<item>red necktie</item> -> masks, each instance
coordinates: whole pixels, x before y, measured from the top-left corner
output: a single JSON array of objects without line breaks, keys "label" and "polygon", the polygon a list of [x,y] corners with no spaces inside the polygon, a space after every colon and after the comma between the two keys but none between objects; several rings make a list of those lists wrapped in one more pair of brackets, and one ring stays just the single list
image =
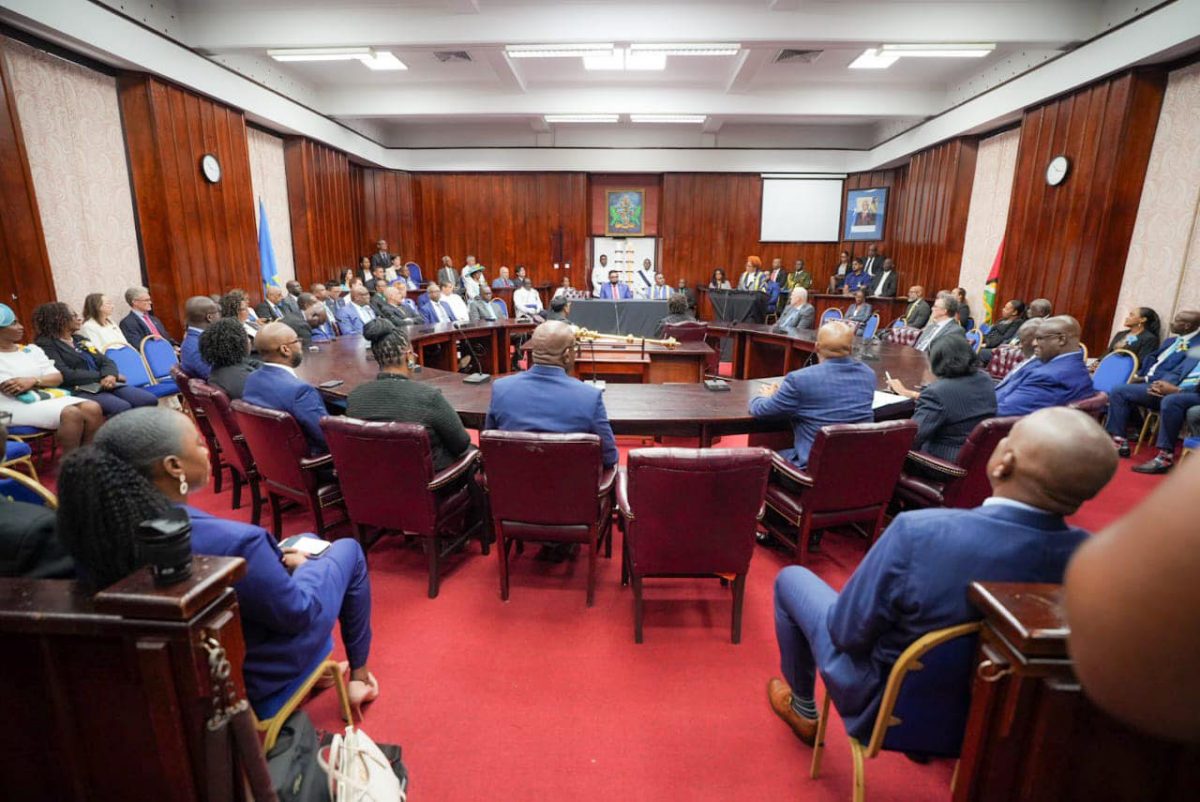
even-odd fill
[{"label": "red necktie", "polygon": [[144,320],[152,336],[161,337],[161,334],[155,325],[150,315],[144,315]]}]

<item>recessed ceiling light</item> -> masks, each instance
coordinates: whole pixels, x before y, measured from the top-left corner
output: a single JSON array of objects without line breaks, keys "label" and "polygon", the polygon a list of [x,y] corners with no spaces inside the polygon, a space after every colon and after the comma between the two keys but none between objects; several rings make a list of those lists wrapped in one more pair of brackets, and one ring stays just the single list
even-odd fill
[{"label": "recessed ceiling light", "polygon": [[370,69],[377,71],[406,70],[407,66],[389,51],[376,51],[372,58],[361,58],[360,60]]},{"label": "recessed ceiling light", "polygon": [[601,54],[585,55],[582,60],[584,68],[590,71],[621,71],[625,69],[625,51],[621,48]]},{"label": "recessed ceiling light", "polygon": [[563,44],[541,45],[508,45],[505,49],[506,54],[511,58],[553,58],[599,56],[604,56],[613,54],[614,47],[612,43],[594,43],[592,44]]},{"label": "recessed ceiling light", "polygon": [[276,61],[285,62],[312,62],[357,60],[373,70],[406,70],[407,66],[389,51],[377,51],[368,47],[341,47],[339,48],[315,48],[272,50],[267,51],[268,55]]},{"label": "recessed ceiling light", "polygon": [[665,69],[667,56],[663,53],[649,52],[632,52],[622,48],[618,48],[610,53],[599,55],[590,55],[583,58],[584,68],[590,71],[652,71]]},{"label": "recessed ceiling light", "polygon": [[995,44],[985,43],[943,43],[939,44],[883,44],[880,49],[885,54],[893,54],[904,57],[939,58],[975,58],[984,57],[995,50]]},{"label": "recessed ceiling light", "polygon": [[630,51],[635,52],[650,52],[673,56],[729,56],[736,55],[741,49],[738,43],[635,43],[630,45]]},{"label": "recessed ceiling light", "polygon": [[546,123],[617,123],[619,119],[619,114],[589,113],[581,113],[579,114],[546,114],[543,118]]},{"label": "recessed ceiling light", "polygon": [[893,65],[900,58],[900,54],[883,54],[879,49],[866,49],[862,54],[849,64],[849,69],[885,69]]},{"label": "recessed ceiling light", "polygon": [[700,114],[631,114],[630,118],[633,123],[671,123],[694,124],[704,123],[707,119],[706,115]]}]

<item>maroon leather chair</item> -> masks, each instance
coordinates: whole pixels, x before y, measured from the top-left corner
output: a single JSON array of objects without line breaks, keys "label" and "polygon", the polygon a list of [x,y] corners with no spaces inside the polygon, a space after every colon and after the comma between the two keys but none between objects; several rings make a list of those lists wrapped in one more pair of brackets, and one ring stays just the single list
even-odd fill
[{"label": "maroon leather chair", "polygon": [[[240,399],[231,402],[231,408],[255,463],[272,509],[273,532],[278,539],[282,533],[282,510],[285,502],[293,502],[308,509],[314,520],[316,533],[321,536],[327,529],[346,520],[342,494],[337,482],[329,480],[333,465],[332,457],[328,454],[317,457],[308,457],[308,444],[298,424],[290,414],[257,406]],[[344,514],[336,521],[326,522],[326,510],[339,510]]]},{"label": "maroon leather chair", "polygon": [[906,345],[913,346],[919,338],[923,329],[906,326],[903,327],[889,327],[884,335],[884,339],[890,342]]},{"label": "maroon leather chair", "polygon": [[764,511],[764,498],[771,466],[771,452],[762,448],[712,449],[652,448],[631,450],[626,471],[618,473],[617,501],[623,533],[622,582],[633,582],[635,643],[643,643],[643,614],[642,581],[644,577],[721,577],[733,574],[732,643],[740,643],[745,582],[754,548],[757,523]]},{"label": "maroon leather chair", "polygon": [[874,423],[829,425],[821,428],[814,441],[806,469],[801,471],[777,453],[772,454],[773,470],[766,497],[767,511],[762,524],[768,532],[792,547],[795,556],[801,564],[806,563],[812,532],[839,525],[869,523],[871,544],[880,534],[889,502],[918,427],[914,420]]},{"label": "maroon leather chair", "polygon": [[[204,440],[209,451],[210,469],[212,476],[214,493],[222,493],[222,473],[224,468],[229,468],[233,473],[233,466],[223,458],[221,447],[210,422],[205,419],[205,414],[197,405],[188,385],[192,378],[176,363],[170,367],[170,375],[183,397],[184,401]],[[241,492],[235,481],[235,496]],[[239,504],[236,500],[233,508],[238,508]]]},{"label": "maroon leather chair", "polygon": [[925,453],[914,451],[909,453],[905,469],[896,485],[894,499],[897,508],[906,510],[939,507],[970,509],[978,506],[992,493],[986,465],[998,443],[1007,435],[1020,416],[988,418],[976,425],[962,447],[955,462],[946,461]]},{"label": "maroon leather chair", "polygon": [[1067,404],[1071,408],[1078,409],[1088,414],[1094,418],[1099,422],[1102,422],[1107,412],[1108,406],[1108,395],[1104,392],[1097,392],[1096,394],[1080,400]]},{"label": "maroon leather chair", "polygon": [[[699,321],[689,321],[663,325],[662,338],[673,338],[680,342],[707,342],[708,323]],[[719,373],[720,348],[716,348],[706,357],[706,375],[714,376]]]},{"label": "maroon leather chair", "polygon": [[231,401],[222,389],[197,379],[177,384],[196,412],[202,415],[211,428],[230,469],[233,486],[232,508],[240,509],[242,485],[248,485],[251,493],[252,513],[251,522],[258,526],[261,520],[262,496],[258,470],[231,407]]},{"label": "maroon leather chair", "polygon": [[[365,550],[385,533],[420,537],[429,564],[428,598],[435,598],[439,594],[441,559],[473,536],[480,538],[483,555],[489,553],[489,539],[474,480],[479,453],[473,446],[447,468],[434,473],[428,433],[422,424],[398,422],[370,422],[348,417],[323,417],[320,423],[329,445],[352,527]],[[364,539],[366,529],[377,529],[376,537],[369,542]]]},{"label": "maroon leather chair", "polygon": [[592,434],[560,434],[513,432],[486,430],[479,435],[485,474],[484,485],[487,491],[493,526],[498,542],[501,598],[507,601],[509,594],[509,549],[512,543],[525,541],[579,543],[588,546],[587,606],[594,606],[596,554],[600,542],[606,544],[607,554],[611,556],[612,499],[616,468],[603,469],[600,438]]},{"label": "maroon leather chair", "polygon": [[992,350],[992,355],[987,366],[987,371],[996,383],[1000,381],[1019,364],[1024,361],[1024,354],[1018,346],[1004,345]]}]

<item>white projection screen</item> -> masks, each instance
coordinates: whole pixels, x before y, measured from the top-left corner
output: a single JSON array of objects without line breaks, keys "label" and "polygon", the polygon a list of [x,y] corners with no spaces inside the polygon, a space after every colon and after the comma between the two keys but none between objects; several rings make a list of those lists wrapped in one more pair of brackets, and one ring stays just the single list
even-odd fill
[{"label": "white projection screen", "polygon": [[760,240],[764,242],[835,242],[839,240],[843,185],[843,178],[775,178],[763,176]]}]

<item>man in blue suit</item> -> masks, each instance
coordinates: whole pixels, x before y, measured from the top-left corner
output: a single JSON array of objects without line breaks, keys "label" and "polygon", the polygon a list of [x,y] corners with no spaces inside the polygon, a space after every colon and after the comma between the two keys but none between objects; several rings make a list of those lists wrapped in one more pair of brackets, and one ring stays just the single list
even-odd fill
[{"label": "man in blue suit", "polygon": [[1149,386],[1149,392],[1160,399],[1160,422],[1156,439],[1157,452],[1154,458],[1133,468],[1134,472],[1149,474],[1161,474],[1170,471],[1174,464],[1175,446],[1190,410],[1200,405],[1200,345],[1189,349],[1178,371],[1182,377],[1176,384],[1157,379]]},{"label": "man in blue suit", "polygon": [[877,380],[873,370],[852,357],[855,328],[836,321],[823,325],[818,332],[816,348],[820,363],[814,366],[791,371],[781,384],[763,386],[758,397],[750,400],[749,413],[756,418],[790,418],[794,432],[794,447],[781,452],[782,456],[802,469],[806,466],[813,440],[821,427],[828,424],[871,422],[873,418],[872,403]]},{"label": "man in blue suit", "polygon": [[[1106,425],[1122,457],[1130,456],[1131,448],[1125,436],[1128,419],[1134,405],[1153,410],[1159,410],[1163,397],[1161,386],[1178,386],[1190,370],[1184,363],[1188,358],[1188,352],[1200,326],[1200,310],[1181,310],[1175,314],[1171,324],[1171,330],[1176,336],[1167,339],[1155,354],[1153,360],[1139,370],[1141,375],[1133,382],[1115,387],[1110,394],[1109,409]],[[1160,382],[1160,391],[1151,392],[1151,387]]]},{"label": "man in blue suit", "polygon": [[1080,341],[1081,327],[1074,318],[1066,315],[1044,319],[1034,336],[1034,352],[1037,362],[1024,369],[1010,381],[997,388],[997,414],[1001,416],[1024,415],[1046,407],[1061,406],[1093,395],[1095,391],[1084,361]]},{"label": "man in blue suit", "polygon": [[441,298],[442,290],[435,282],[429,282],[426,294],[418,302],[419,311],[427,323],[433,324],[445,322],[451,322],[455,320],[455,314],[449,304]]},{"label": "man in blue suit", "polygon": [[303,346],[296,332],[283,322],[272,322],[261,329],[255,338],[255,349],[263,363],[263,367],[247,376],[242,397],[246,402],[266,408],[290,413],[296,420],[308,441],[310,456],[328,453],[327,441],[319,425],[320,418],[328,414],[324,404],[316,388],[296,376],[295,370],[302,362]]},{"label": "man in blue suit", "polygon": [[564,433],[591,433],[601,438],[603,464],[607,468],[617,464],[619,455],[600,390],[584,383],[570,375],[575,356],[575,336],[569,324],[559,321],[547,321],[536,328],[530,340],[533,368],[520,374],[499,379],[493,385],[491,400],[484,428],[514,431]]},{"label": "man in blue suit", "polygon": [[213,322],[220,318],[220,306],[207,296],[194,296],[185,301],[185,315],[187,328],[180,346],[180,366],[190,377],[208,380],[212,367],[200,356],[199,340],[202,333]]},{"label": "man in blue suit", "polygon": [[340,308],[337,322],[342,335],[362,334],[363,326],[377,318],[375,310],[370,306],[370,294],[362,284],[355,284],[350,293],[350,302]]},{"label": "man in blue suit", "polygon": [[[1040,411],[1020,420],[994,450],[986,470],[994,494],[977,509],[931,509],[899,514],[865,557],[840,594],[806,568],[792,565],[781,570],[775,584],[775,621],[784,680],[772,679],[767,686],[770,707],[805,744],[813,744],[817,722],[813,682],[818,671],[850,735],[864,741],[872,728],[890,670],[903,650],[930,631],[975,620],[980,616],[968,605],[966,588],[971,581],[1060,582],[1072,551],[1089,536],[1064,520],[1101,489],[1115,472],[1117,458],[1102,428],[1084,412],[1059,407]],[[954,712],[965,718],[965,700],[947,698],[939,720],[955,720]],[[958,669],[963,676],[972,669],[968,658]]]},{"label": "man in blue suit", "polygon": [[619,282],[619,272],[614,270],[608,273],[608,283],[601,286],[599,298],[603,299],[614,300],[623,300],[632,298],[632,292],[628,286]]}]

